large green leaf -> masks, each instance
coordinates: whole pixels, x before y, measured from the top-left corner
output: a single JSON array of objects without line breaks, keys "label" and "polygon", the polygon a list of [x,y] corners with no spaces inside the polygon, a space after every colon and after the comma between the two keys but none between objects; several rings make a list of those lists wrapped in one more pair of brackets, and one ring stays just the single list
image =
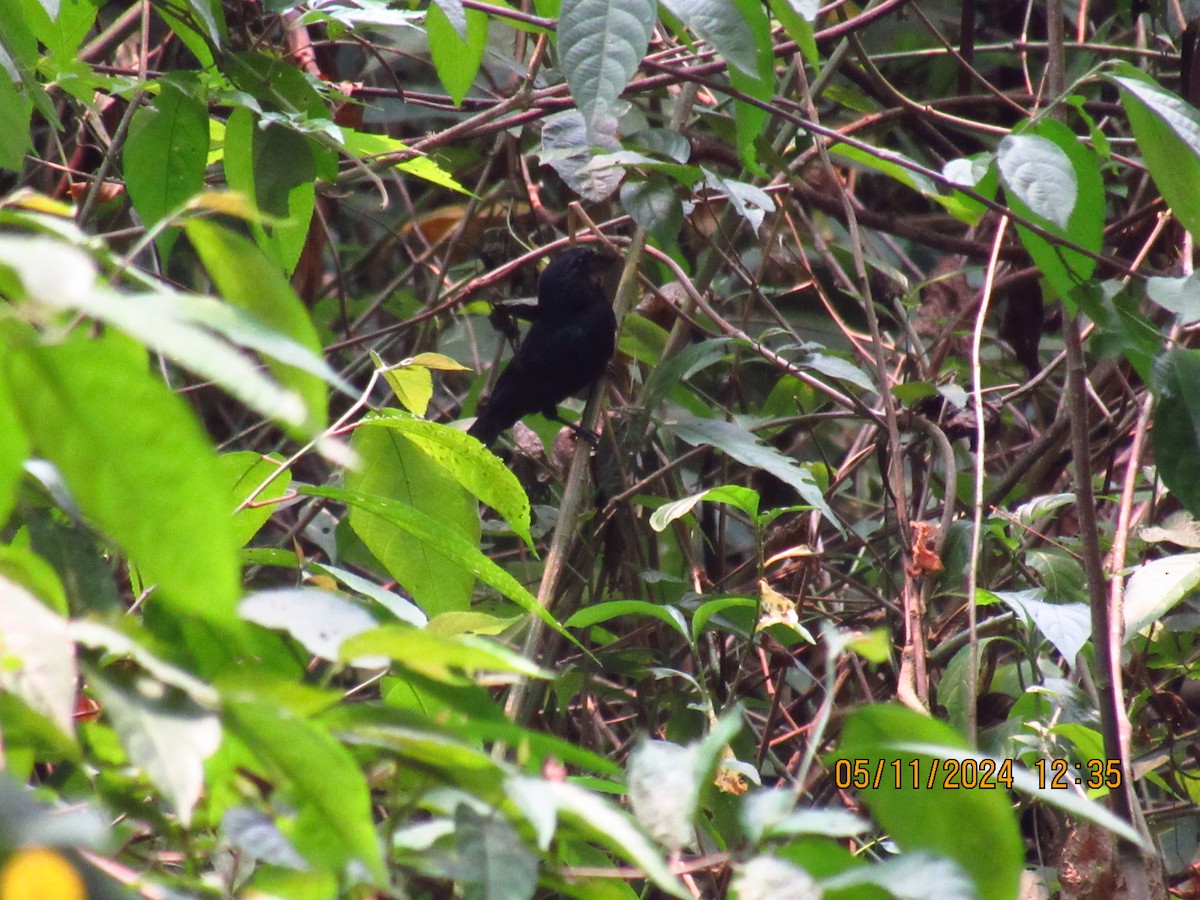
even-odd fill
[{"label": "large green leaf", "polygon": [[[904,851],[925,850],[947,856],[969,873],[982,900],[1008,900],[1017,894],[1025,857],[1022,838],[1006,792],[999,789],[951,789],[943,786],[942,777],[927,781],[934,760],[894,749],[896,744],[919,743],[969,750],[962,738],[947,725],[897,705],[871,705],[854,712],[846,723],[837,757],[855,764],[865,760],[872,784],[856,792],[894,842]],[[920,778],[914,785],[912,761],[917,761]],[[873,776],[877,770],[883,774],[877,780]]]},{"label": "large green leaf", "polygon": [[238,545],[244,547],[267,521],[275,510],[275,503],[286,494],[291,480],[290,470],[279,471],[283,459],[276,456],[267,456],[247,451],[222,454],[218,459],[218,464],[224,480],[229,489],[231,511],[237,509],[262,484],[270,477],[271,482],[255,500],[252,505],[238,511],[234,516],[234,525]]},{"label": "large green leaf", "polygon": [[[164,81],[153,103],[137,110],[132,119],[123,152],[126,185],[133,204],[144,225],[153,226],[170,214],[203,188],[207,159],[209,131],[206,107],[200,100],[171,83]],[[177,237],[175,232],[165,232],[159,242],[165,255]]]},{"label": "large green leaf", "polygon": [[657,16],[656,0],[576,0],[565,5],[559,20],[557,36],[560,66],[589,131],[599,122],[611,116],[614,103],[623,91],[645,54]]},{"label": "large green leaf", "polygon": [[[1009,205],[1016,213],[1037,223],[1053,234],[1058,235],[1094,253],[1102,247],[1104,216],[1104,188],[1095,154],[1083,145],[1064,124],[1047,119],[1019,134],[1008,136],[1001,143],[997,158]],[[1019,225],[1017,235],[1059,297],[1068,298],[1077,287],[1090,278],[1095,268],[1096,259],[1052,242]]]},{"label": "large green leaf", "polygon": [[1200,112],[1193,106],[1128,64],[1119,64],[1109,79],[1121,89],[1121,98],[1135,136],[1137,148],[1164,199],[1176,217],[1193,236],[1200,236]]},{"label": "large green leaf", "polygon": [[29,453],[29,442],[19,422],[13,398],[10,396],[4,380],[0,380],[0,529],[5,524],[16,500],[16,492],[21,478],[23,465]]},{"label": "large green leaf", "polygon": [[202,618],[226,632],[239,629],[235,606],[240,590],[240,571],[227,490],[206,437],[188,406],[149,374],[145,350],[120,336],[110,335],[97,341],[76,336],[56,346],[9,346],[4,355],[4,370],[18,414],[36,452],[56,464],[80,507],[123,548],[148,582],[160,586],[154,597],[180,616]]},{"label": "large green leaf", "polygon": [[466,433],[442,424],[405,416],[388,415],[363,420],[362,425],[389,428],[416,446],[448,475],[480,500],[501,514],[515,533],[532,546],[530,505],[528,497],[518,480],[499,458]]},{"label": "large green leaf", "polygon": [[442,555],[457,568],[467,572],[495,589],[527,611],[539,617],[544,623],[576,644],[575,640],[518,581],[480,552],[477,546],[463,537],[460,532],[443,524],[440,520],[404,503],[386,497],[330,488],[308,487],[302,493],[334,499],[383,519],[397,530],[396,540],[411,539]]},{"label": "large green leaf", "polygon": [[[404,508],[436,521],[444,534],[453,535],[474,549],[481,535],[478,511],[473,498],[444,468],[409,441],[387,428],[358,428],[350,443],[361,462],[361,468],[347,473],[345,481],[347,490],[400,502]],[[468,609],[475,575],[462,565],[456,565],[440,542],[417,539],[402,523],[356,504],[350,510],[349,523],[361,540],[422,609],[431,617],[445,612]]]},{"label": "large green leaf", "polygon": [[340,871],[351,861],[361,862],[379,885],[386,881],[380,845],[374,829],[368,784],[349,752],[320,724],[296,715],[272,701],[249,696],[225,699],[225,724],[260,760],[270,778],[285,778],[291,803],[297,810],[298,821],[292,837],[301,853],[318,865]]},{"label": "large green leaf", "polygon": [[[319,359],[323,356],[320,340],[307,310],[279,268],[243,237],[210,221],[193,219],[185,226],[188,236],[222,296],[231,303],[252,313],[255,318],[294,341]],[[303,398],[307,412],[304,429],[311,434],[324,428],[328,420],[325,384],[308,369],[273,360],[267,365],[282,384],[294,390]]]},{"label": "large green leaf", "polygon": [[253,220],[248,225],[259,246],[282,271],[289,273],[293,271],[305,244],[315,206],[316,148],[309,137],[279,122],[262,123],[247,107],[236,107],[226,121],[223,148],[223,167],[228,186],[251,199],[259,210],[273,218],[268,225]]},{"label": "large green leaf", "polygon": [[685,26],[694,32],[697,36],[711,44],[732,68],[753,79],[760,78],[756,39],[758,35],[750,27],[741,4],[727,0],[663,0],[663,5]]},{"label": "large green leaf", "polygon": [[459,28],[447,17],[444,4],[430,4],[427,12],[426,21],[430,53],[440,80],[455,103],[460,104],[473,84],[480,67],[487,44],[488,32],[488,16],[475,9],[458,9],[464,18],[463,28]]},{"label": "large green leaf", "polygon": [[1200,382],[1200,350],[1175,348],[1162,357],[1154,364],[1152,386],[1157,400],[1154,410],[1154,421],[1151,435],[1157,471],[1168,488],[1193,515],[1200,515],[1200,392],[1195,388]]},{"label": "large green leaf", "polygon": [[[18,5],[4,2],[0,7],[0,168],[21,171],[24,165],[26,152],[31,148],[30,122],[35,100],[40,97],[47,101],[46,92],[36,79],[35,68],[38,58],[37,40],[28,25]],[[55,121],[52,107],[48,119]]]},{"label": "large green leaf", "polygon": [[88,683],[96,692],[132,763],[140,767],[167,798],[183,826],[187,827],[204,788],[204,761],[215,753],[221,742],[221,728],[216,714],[200,705],[185,693],[177,691],[164,691],[161,684],[149,678],[92,669],[88,672]]}]

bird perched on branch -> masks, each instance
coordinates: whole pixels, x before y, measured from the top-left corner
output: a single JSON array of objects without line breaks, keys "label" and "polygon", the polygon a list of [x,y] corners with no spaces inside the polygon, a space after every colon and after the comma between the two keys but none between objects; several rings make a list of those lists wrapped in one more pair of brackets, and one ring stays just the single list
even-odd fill
[{"label": "bird perched on branch", "polygon": [[602,282],[602,275],[616,260],[587,248],[572,248],[557,256],[539,276],[537,305],[519,314],[533,322],[468,432],[488,446],[519,419],[535,411],[572,429],[595,444],[594,434],[558,416],[557,404],[589,387],[601,377],[615,350],[616,319]]}]

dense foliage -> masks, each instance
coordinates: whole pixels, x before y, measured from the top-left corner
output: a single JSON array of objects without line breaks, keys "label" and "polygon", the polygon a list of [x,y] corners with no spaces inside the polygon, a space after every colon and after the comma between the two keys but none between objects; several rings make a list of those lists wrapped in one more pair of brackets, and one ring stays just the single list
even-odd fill
[{"label": "dense foliage", "polygon": [[[820,8],[808,0],[436,0],[432,3],[4,0],[0,13],[0,897],[112,896],[683,897],[1011,897],[1037,883],[1068,896],[1157,896],[1190,886],[1200,829],[1195,736],[1200,428],[1200,284],[1192,270],[1200,210],[1200,76],[1191,4],[877,1]],[[598,389],[560,409],[601,435],[595,448],[535,414],[489,451],[464,431],[517,335],[500,302],[532,295],[542,260],[584,242],[622,260],[611,287],[620,328],[617,353]]]}]

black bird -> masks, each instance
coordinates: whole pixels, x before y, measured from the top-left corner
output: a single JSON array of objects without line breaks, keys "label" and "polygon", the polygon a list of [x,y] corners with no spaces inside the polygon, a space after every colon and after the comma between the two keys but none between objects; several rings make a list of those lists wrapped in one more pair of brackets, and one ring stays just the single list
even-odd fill
[{"label": "black bird", "polygon": [[575,248],[558,255],[539,276],[537,305],[522,316],[534,321],[468,432],[488,446],[519,419],[534,412],[563,423],[594,443],[596,436],[557,416],[557,403],[588,388],[601,377],[615,350],[616,319],[601,280],[602,273],[617,260],[586,248]]}]

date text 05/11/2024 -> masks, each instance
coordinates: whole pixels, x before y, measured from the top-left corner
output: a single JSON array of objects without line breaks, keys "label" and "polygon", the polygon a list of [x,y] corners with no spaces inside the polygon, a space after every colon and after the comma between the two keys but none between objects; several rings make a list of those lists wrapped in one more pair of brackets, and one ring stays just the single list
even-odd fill
[{"label": "date text 05/11/2024", "polygon": [[[951,759],[925,758],[901,760],[842,758],[834,762],[834,781],[838,789],[864,789],[885,787],[923,789],[1012,789],[1014,761],[989,759]],[[1040,789],[1065,790],[1073,786],[1089,790],[1116,789],[1122,785],[1122,771],[1118,760],[1091,759],[1080,762],[1070,762],[1064,759],[1037,759],[1032,767]]]}]

